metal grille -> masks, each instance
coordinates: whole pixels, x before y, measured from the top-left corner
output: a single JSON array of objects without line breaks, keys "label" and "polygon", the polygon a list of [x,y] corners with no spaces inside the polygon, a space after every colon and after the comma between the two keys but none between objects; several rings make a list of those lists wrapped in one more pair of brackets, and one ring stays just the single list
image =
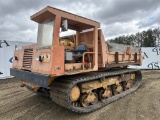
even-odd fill
[{"label": "metal grille", "polygon": [[30,70],[31,68],[33,55],[33,48],[27,48],[29,49],[24,49],[23,63],[23,66],[21,66],[25,69]]}]

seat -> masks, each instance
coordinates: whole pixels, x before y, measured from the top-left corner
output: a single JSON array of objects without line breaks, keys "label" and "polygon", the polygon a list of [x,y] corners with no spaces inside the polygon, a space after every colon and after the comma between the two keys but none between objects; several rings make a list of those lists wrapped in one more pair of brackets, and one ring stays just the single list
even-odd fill
[{"label": "seat", "polygon": [[79,52],[83,54],[83,53],[87,51],[87,46],[85,45],[80,45],[75,49],[71,51],[74,52]]},{"label": "seat", "polygon": [[87,51],[87,46],[85,45],[80,45],[75,49],[71,51],[76,53],[79,52],[81,54],[73,54],[73,56],[76,60],[78,63],[78,61],[82,61],[82,57],[83,53]]}]

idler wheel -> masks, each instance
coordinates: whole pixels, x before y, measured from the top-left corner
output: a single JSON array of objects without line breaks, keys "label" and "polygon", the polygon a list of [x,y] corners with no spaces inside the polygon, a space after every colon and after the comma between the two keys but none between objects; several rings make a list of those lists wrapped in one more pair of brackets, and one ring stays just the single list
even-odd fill
[{"label": "idler wheel", "polygon": [[74,86],[71,91],[70,94],[70,99],[73,101],[77,101],[80,96],[80,88],[79,90],[78,86]]}]

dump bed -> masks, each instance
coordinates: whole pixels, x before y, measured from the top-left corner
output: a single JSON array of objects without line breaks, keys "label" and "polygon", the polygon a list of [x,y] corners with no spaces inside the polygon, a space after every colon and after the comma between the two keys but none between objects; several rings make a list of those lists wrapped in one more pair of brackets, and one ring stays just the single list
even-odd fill
[{"label": "dump bed", "polygon": [[139,47],[132,46],[128,45],[118,44],[114,43],[106,42],[106,46],[107,52],[103,59],[106,59],[105,67],[107,68],[118,67],[124,67],[130,65],[141,65],[142,59],[141,52],[141,48]]},{"label": "dump bed", "polygon": [[126,52],[126,50],[129,46],[130,48],[130,52],[135,53],[139,53],[140,49],[140,47],[138,47],[127,45],[114,43],[108,42],[106,42],[107,46],[108,46],[108,50],[111,52]]}]

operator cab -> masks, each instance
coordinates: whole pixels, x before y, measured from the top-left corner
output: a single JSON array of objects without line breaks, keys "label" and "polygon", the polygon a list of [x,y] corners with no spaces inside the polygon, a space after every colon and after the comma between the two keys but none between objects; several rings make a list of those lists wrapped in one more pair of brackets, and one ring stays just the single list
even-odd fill
[{"label": "operator cab", "polygon": [[[82,28],[83,24],[77,23],[78,24],[73,24],[73,21],[71,21],[66,19],[61,21],[62,24],[61,25],[60,37],[59,42],[61,46],[64,46],[65,54],[65,69],[66,71],[81,70],[89,70],[93,69],[94,65],[93,67],[94,60],[93,62],[93,57],[94,49],[93,51],[94,46],[93,39],[93,28],[87,29],[88,28],[84,28],[84,30],[79,31],[78,28]],[[75,34],[70,34],[70,33],[74,33]]]},{"label": "operator cab", "polygon": [[57,10],[57,9],[51,7],[47,7],[47,8],[32,16],[31,17],[32,20],[38,22],[38,33],[36,49],[43,49],[48,48],[52,46],[63,46],[64,48],[64,68],[65,72],[74,71],[78,71],[82,72],[82,70],[85,71],[90,71],[97,70],[98,68],[98,28],[100,27],[100,23],[97,22],[89,19],[85,18],[66,12]]},{"label": "operator cab", "polygon": [[[87,44],[85,43],[81,43],[76,45],[76,34],[74,34],[68,35],[70,31],[71,32],[73,33],[74,32],[76,33],[76,31],[70,29],[68,30],[68,20],[64,20],[60,23],[62,23],[60,30],[61,29],[60,35],[61,34],[62,34],[59,40],[60,40],[59,42],[61,46],[64,46],[65,50],[65,64],[74,63],[81,63],[83,62],[82,57],[83,59],[83,53],[87,52],[88,51]],[[90,60],[89,62],[89,59],[85,54],[84,59],[85,64],[93,62],[93,61]],[[89,66],[85,65],[85,69],[89,69]],[[89,52],[93,52],[93,48],[92,50]],[[73,25],[75,28],[77,27]],[[68,34],[67,33],[68,31]],[[63,36],[64,35],[66,36]],[[93,55],[92,56],[93,58]],[[91,66],[90,67],[91,69]]]}]

